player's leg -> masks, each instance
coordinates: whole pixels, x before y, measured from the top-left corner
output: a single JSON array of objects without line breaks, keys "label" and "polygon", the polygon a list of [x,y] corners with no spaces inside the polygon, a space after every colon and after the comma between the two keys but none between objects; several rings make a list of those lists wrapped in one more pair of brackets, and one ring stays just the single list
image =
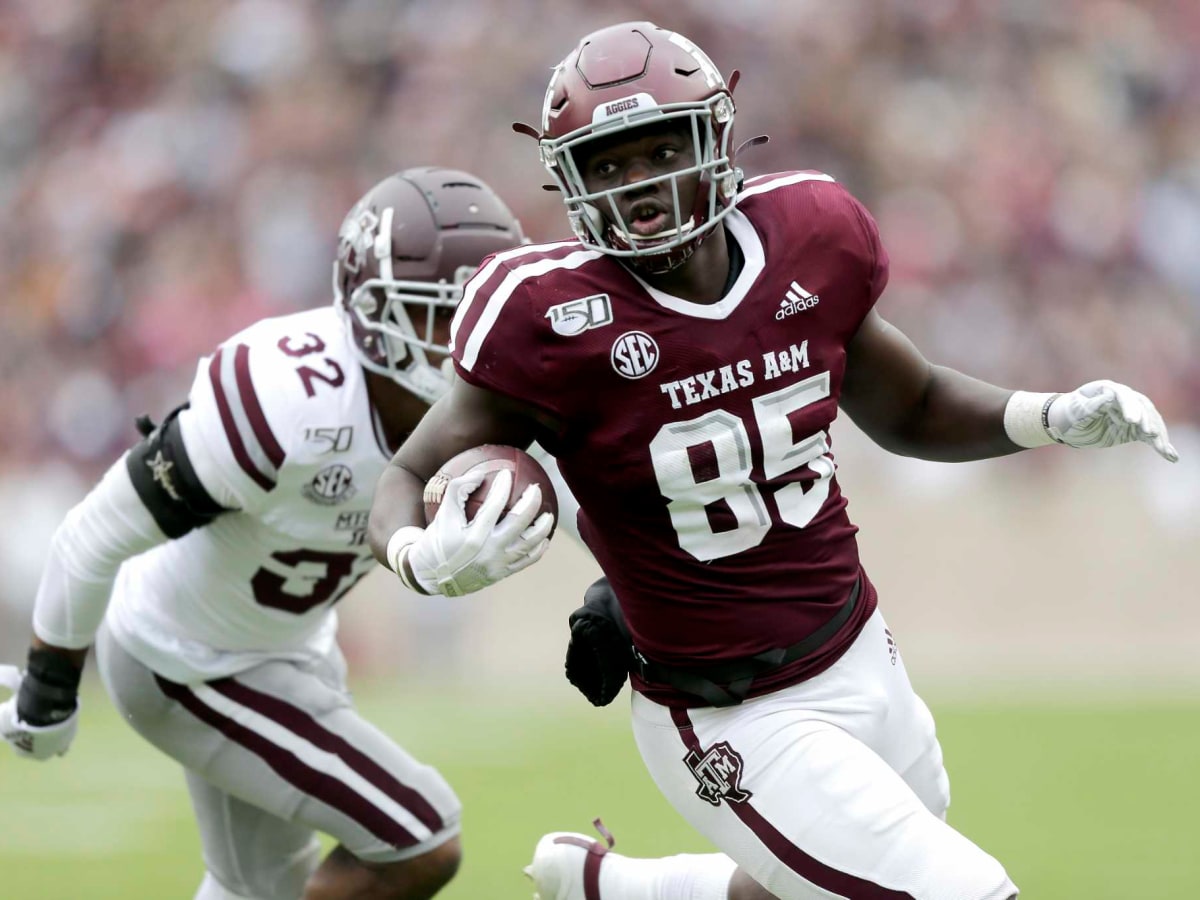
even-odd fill
[{"label": "player's leg", "polygon": [[[811,692],[810,703],[822,706],[831,721],[862,740],[898,773],[931,812],[945,820],[950,800],[949,782],[931,711],[911,686],[897,642],[878,610],[868,622],[859,638],[833,671]],[[862,709],[841,708],[839,697],[843,694],[876,698],[876,705],[887,711],[882,715],[862,715]],[[755,895],[748,889],[731,892],[747,899]]]},{"label": "player's leg", "polygon": [[[949,799],[948,784],[930,713],[912,689],[891,636],[877,612],[851,649],[829,671],[791,690],[732,710],[700,710],[690,714],[706,722],[699,733],[693,723],[673,721],[670,711],[635,697],[635,733],[644,752],[664,759],[650,768],[668,770],[660,784],[677,807],[699,808],[687,817],[711,818],[740,805],[722,796],[718,807],[696,795],[705,785],[684,759],[691,756],[710,780],[710,796],[732,775],[744,785],[753,776],[760,798],[780,768],[795,768],[799,776],[779,796],[809,798],[809,808],[861,806],[865,794],[867,814],[853,815],[838,827],[875,833],[878,855],[900,855],[917,865],[945,851],[966,876],[944,875],[948,888],[934,881],[912,897],[1006,897],[1017,894],[998,863],[950,829],[933,825],[930,819],[943,820]],[[719,855],[633,860],[611,853],[604,856],[597,883],[613,891],[599,897],[623,896],[614,885],[639,900],[685,900],[713,894],[721,867]],[[543,873],[549,900],[584,900],[581,870],[583,853],[555,843],[555,834],[540,841],[531,874]],[[768,842],[803,869],[807,864],[833,884],[839,880],[835,871],[824,872],[816,863],[840,864],[841,852],[823,849],[823,840],[788,851],[777,834]],[[842,742],[850,744],[844,758],[863,757],[858,788],[816,768],[813,787],[804,785],[804,766],[822,762],[835,775]],[[725,877],[729,900],[769,900],[773,895],[741,869]],[[726,830],[739,841],[719,840],[710,827],[693,822],[720,847],[748,844],[764,844],[744,822]],[[712,873],[706,890],[666,874],[689,864],[694,870],[703,864]],[[745,735],[733,741],[740,709],[768,708],[764,722],[752,723],[757,714],[748,715]],[[795,721],[798,709],[807,709],[812,724],[796,723],[768,741],[764,737],[777,720]],[[831,753],[790,754],[788,745],[806,740],[816,748],[828,742]],[[723,741],[753,748],[749,760],[716,749]],[[869,893],[875,887],[849,879],[849,896],[894,896]],[[894,806],[880,809],[878,821],[871,818],[871,802],[885,796],[895,796]],[[767,869],[781,865],[774,851],[764,853],[776,861],[751,869],[765,881]],[[786,897],[834,897],[810,886]],[[849,870],[873,877],[875,872],[850,855]],[[773,807],[770,798],[743,801],[747,809]],[[705,741],[692,748],[683,739],[700,733]],[[791,830],[802,829],[805,818],[799,815]],[[643,733],[659,734],[659,740],[643,739]],[[755,764],[772,771],[757,776]],[[883,870],[877,877],[885,881],[893,876]],[[877,795],[872,779],[877,777],[881,786]]]},{"label": "player's leg", "polygon": [[731,880],[736,865],[724,854],[684,854],[652,859],[632,858],[612,851],[613,839],[597,819],[595,824],[605,839],[604,843],[584,834],[560,832],[544,835],[539,841],[532,862],[524,871],[535,884],[535,896],[543,900],[726,900],[737,896],[731,892]]},{"label": "player's leg", "polygon": [[533,862],[524,871],[535,882],[536,896],[542,900],[604,900],[609,897],[624,900],[778,900],[724,854],[681,854],[668,857],[641,859],[606,851],[603,844],[578,833],[552,833],[543,837],[536,848]]},{"label": "player's leg", "polygon": [[[185,770],[190,795],[201,838],[207,876],[194,900],[229,900],[267,896],[300,898],[309,878],[320,863],[321,850],[315,831],[306,825],[286,822],[259,808],[221,791],[193,771]],[[270,894],[264,894],[264,885],[270,886]]]},{"label": "player's leg", "polygon": [[[321,861],[320,845],[312,828],[287,822],[212,787],[208,780],[188,771],[189,788],[201,832],[207,875],[195,900],[258,900],[263,897],[300,898],[307,900],[341,900],[360,897],[394,897],[406,900],[425,900],[435,894],[454,874],[460,859],[459,840],[456,836],[425,854],[396,863],[364,863],[339,844]],[[270,893],[263,893],[263,885],[270,885]]]},{"label": "player's leg", "polygon": [[932,714],[912,687],[900,651],[880,612],[876,610],[852,645],[833,667],[793,691],[816,715],[857,738],[873,750],[900,775],[931,812],[944,819],[950,800],[949,782]]},{"label": "player's leg", "polygon": [[[845,668],[856,672],[858,694],[877,692],[883,699],[888,714],[881,717],[869,717],[853,714],[837,723],[862,739],[897,772],[931,812],[944,820],[950,799],[949,784],[932,714],[911,686],[897,643],[878,611],[868,623],[852,650],[853,654],[868,657],[861,660],[848,654]],[[739,868],[734,874],[729,889],[729,900],[771,900],[772,896]],[[838,691],[837,678],[831,676],[826,690],[831,693]]]},{"label": "player's leg", "polygon": [[331,851],[311,878],[303,895],[304,900],[337,900],[350,897],[379,898],[401,898],[405,900],[425,900],[435,895],[455,874],[461,862],[461,842],[457,835],[425,853],[398,863],[369,864],[356,857],[340,844]]},{"label": "player's leg", "polygon": [[861,677],[862,658],[852,650],[830,670],[805,683],[727,709],[669,709],[634,695],[634,733],[651,775],[669,800],[694,826],[744,868],[747,875],[781,900],[838,896],[860,898],[915,898],[919,900],[1006,900],[1017,893],[1000,864],[954,830],[928,808],[894,769],[853,732],[868,731],[887,718],[888,693],[880,690],[874,676]]},{"label": "player's leg", "polygon": [[843,689],[852,678],[854,693],[877,695],[886,714],[869,718],[843,715],[833,720],[872,748],[899,774],[930,811],[944,819],[950,802],[950,787],[932,714],[909,680],[899,648],[881,613],[877,609],[824,688],[827,694]]},{"label": "player's leg", "polygon": [[734,871],[729,885],[727,896],[728,900],[779,900],[755,881],[743,870],[739,868]]},{"label": "player's leg", "polygon": [[[429,898],[450,879],[458,865],[460,854],[458,837],[452,838],[428,853],[399,863],[366,864],[339,844],[321,861],[320,844],[312,827],[283,822],[272,815],[214,788],[206,779],[188,771],[188,784],[201,833],[207,874],[196,900],[254,900],[262,895],[261,885],[272,885],[272,896],[313,900],[340,900],[344,898],[385,896],[416,900]],[[248,882],[245,873],[251,872],[258,887]]]},{"label": "player's leg", "polygon": [[[218,792],[243,802],[229,808],[230,815],[256,810],[257,828],[289,830],[303,828],[331,834],[341,847],[313,873],[311,858],[297,857],[286,881],[301,873],[313,878],[306,895],[313,899],[365,896],[411,900],[433,896],[453,875],[459,863],[459,802],[437,771],[416,761],[354,711],[345,690],[340,656],[308,665],[272,661],[235,677],[197,685],[176,685],[153,674],[103,632],[98,650],[101,671],[118,708],[142,735]],[[281,893],[277,853],[240,855],[240,881],[222,886],[233,893],[264,900],[300,895]],[[206,858],[217,855],[212,843],[229,845],[238,825],[217,823],[212,829],[202,827]],[[260,845],[277,847],[286,838],[281,834]]]}]

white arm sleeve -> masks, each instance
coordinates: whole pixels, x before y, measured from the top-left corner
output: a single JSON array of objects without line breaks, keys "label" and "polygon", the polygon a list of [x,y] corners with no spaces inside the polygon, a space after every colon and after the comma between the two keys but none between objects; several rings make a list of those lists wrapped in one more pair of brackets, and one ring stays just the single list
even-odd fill
[{"label": "white arm sleeve", "polygon": [[37,595],[33,616],[33,631],[39,639],[55,646],[73,649],[85,648],[92,643],[104,615],[119,567],[125,561],[167,540],[135,491],[123,455],[106,473],[98,485],[70,511],[55,533]]}]

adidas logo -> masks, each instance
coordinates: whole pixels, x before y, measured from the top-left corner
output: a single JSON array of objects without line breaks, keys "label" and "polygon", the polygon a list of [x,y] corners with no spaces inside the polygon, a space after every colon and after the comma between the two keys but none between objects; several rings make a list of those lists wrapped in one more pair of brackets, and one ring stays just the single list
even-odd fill
[{"label": "adidas logo", "polygon": [[812,294],[807,291],[797,282],[793,280],[775,315],[776,320],[782,320],[787,317],[816,306],[820,300],[819,295]]}]

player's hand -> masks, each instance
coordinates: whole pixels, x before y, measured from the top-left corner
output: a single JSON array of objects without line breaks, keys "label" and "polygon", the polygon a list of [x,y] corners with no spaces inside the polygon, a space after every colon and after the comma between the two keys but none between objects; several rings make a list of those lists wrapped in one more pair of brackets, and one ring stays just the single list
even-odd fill
[{"label": "player's hand", "polygon": [[18,711],[18,696],[20,692],[23,676],[17,667],[9,665],[0,665],[0,685],[13,692],[13,696],[0,705],[0,736],[13,747],[17,755],[42,761],[66,753],[77,731],[79,702],[76,698],[74,709],[61,721],[50,725],[36,726],[23,721]]},{"label": "player's hand", "polygon": [[1152,402],[1147,397],[1127,386],[1108,380],[1097,380],[1084,385],[1070,393],[1059,396],[1051,405],[1046,415],[1047,431],[1055,440],[1076,448],[1103,448],[1134,441],[1146,442],[1161,456],[1171,462],[1177,462],[1179,455],[1169,440],[1164,421]]},{"label": "player's hand", "polygon": [[454,478],[447,485],[443,499],[433,520],[407,549],[407,561],[417,582],[425,589],[448,596],[458,596],[475,592],[525,568],[540,559],[548,546],[555,519],[550,512],[540,512],[541,492],[537,485],[530,485],[506,514],[505,509],[512,485],[512,472],[502,469],[496,475],[474,519],[468,521],[465,508],[468,497],[481,485],[486,473],[476,472]]},{"label": "player's hand", "polygon": [[615,594],[606,578],[601,578],[587,589],[583,606],[569,615],[570,638],[565,659],[566,678],[595,706],[605,706],[613,701],[626,683],[633,661],[632,644]]}]

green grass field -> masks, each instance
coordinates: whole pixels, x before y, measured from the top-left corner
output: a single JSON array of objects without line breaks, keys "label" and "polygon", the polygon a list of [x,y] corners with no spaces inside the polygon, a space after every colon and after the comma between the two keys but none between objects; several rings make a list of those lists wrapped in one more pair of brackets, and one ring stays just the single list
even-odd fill
[{"label": "green grass field", "polygon": [[[1004,862],[1026,897],[1059,900],[1194,900],[1200,896],[1200,856],[1195,851],[1200,803],[1200,703],[1053,706],[1009,703],[978,707],[933,703],[954,789],[951,822]],[[374,688],[360,697],[360,708],[421,758],[440,767],[465,801],[465,864],[445,900],[516,900],[532,893],[521,872],[540,833],[551,830],[590,830],[590,819],[600,814],[628,855],[655,855],[712,849],[676,817],[645,774],[629,733],[625,696],[607,710],[593,711],[584,702],[474,699],[421,700],[412,688]],[[37,766],[0,752],[0,897],[25,900],[190,899],[202,872],[183,781],[174,765],[148,748],[121,722],[101,692],[88,691],[80,738],[67,758]]]}]

